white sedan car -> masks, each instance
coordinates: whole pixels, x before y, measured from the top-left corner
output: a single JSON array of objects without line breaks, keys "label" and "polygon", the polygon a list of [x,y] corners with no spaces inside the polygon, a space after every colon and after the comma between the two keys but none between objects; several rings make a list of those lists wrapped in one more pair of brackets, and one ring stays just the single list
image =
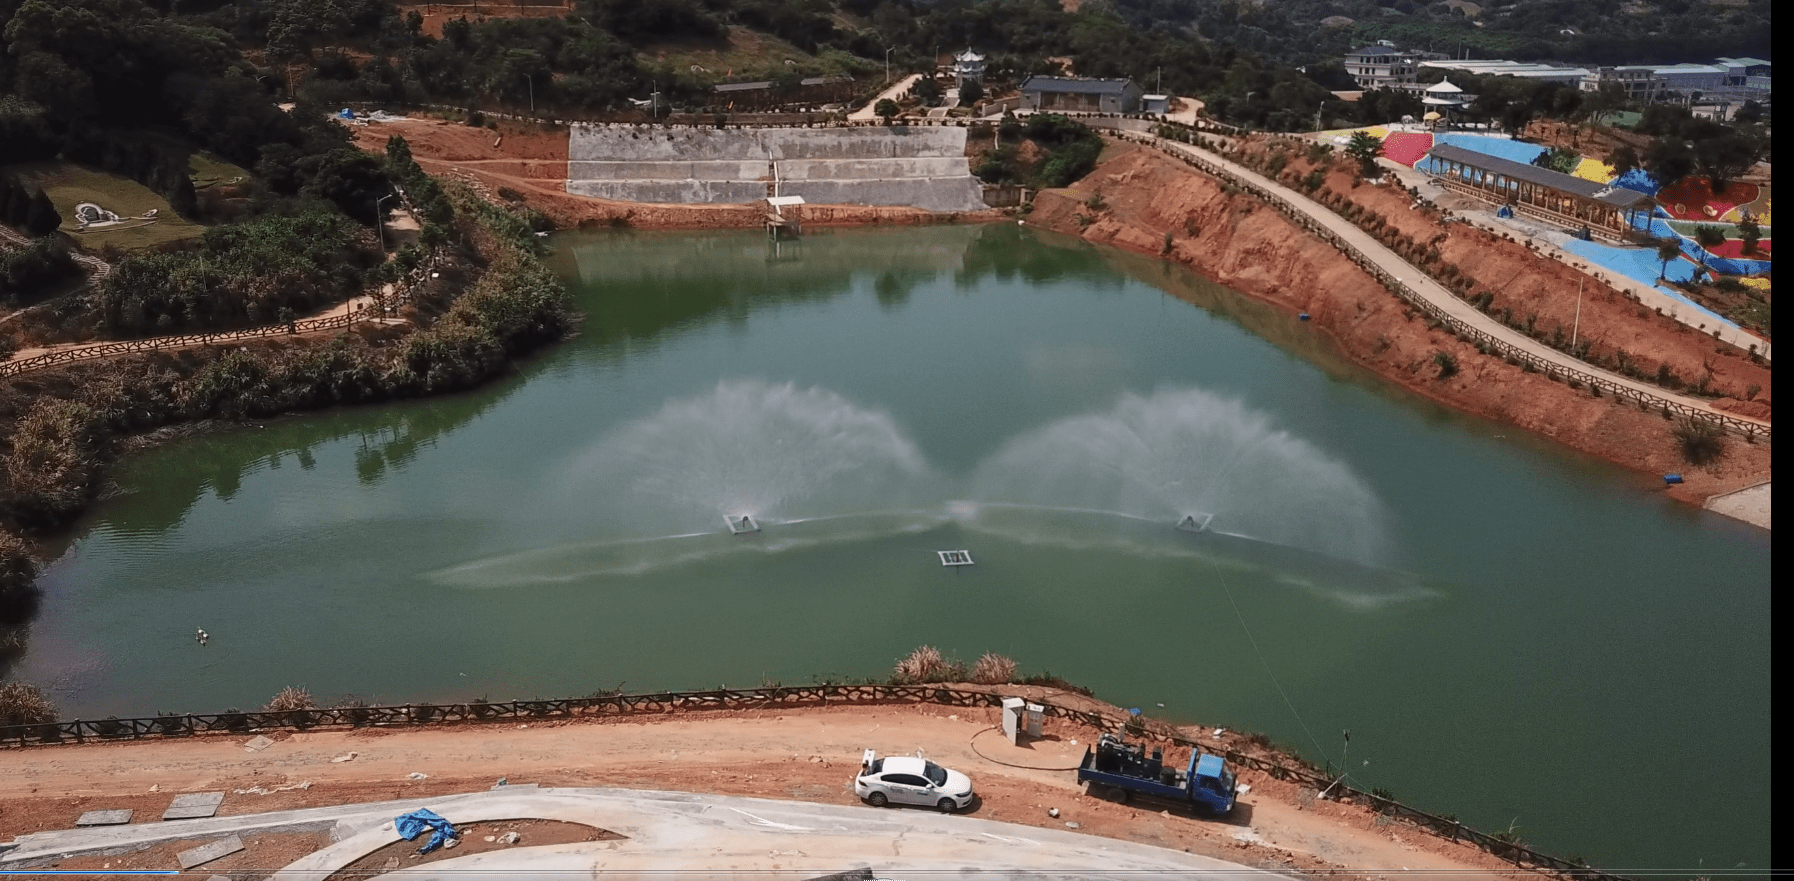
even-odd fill
[{"label": "white sedan car", "polygon": [[867,751],[859,774],[853,781],[855,794],[877,808],[893,803],[933,806],[947,814],[969,807],[974,797],[973,785],[967,775],[947,769],[924,759],[912,757],[877,757],[875,753]]}]

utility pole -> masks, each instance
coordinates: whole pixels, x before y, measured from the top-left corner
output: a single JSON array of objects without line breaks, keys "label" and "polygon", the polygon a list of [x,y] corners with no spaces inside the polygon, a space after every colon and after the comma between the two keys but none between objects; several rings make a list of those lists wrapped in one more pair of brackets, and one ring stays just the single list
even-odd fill
[{"label": "utility pole", "polygon": [[386,249],[384,239],[384,225],[382,219],[380,206],[388,199],[393,198],[395,194],[390,193],[376,200],[375,221],[379,237],[380,244],[383,254]]},{"label": "utility pole", "polygon": [[891,82],[890,72],[890,56],[895,47],[888,47],[885,56],[885,71],[884,80],[887,85]]},{"label": "utility pole", "polygon": [[1575,316],[1573,322],[1573,327],[1571,345],[1572,355],[1574,355],[1574,350],[1576,345],[1579,328],[1580,305],[1583,293],[1584,280],[1579,280],[1578,294],[1575,311]]},{"label": "utility pole", "polygon": [[526,82],[529,87],[530,109],[533,116],[535,112],[535,106],[533,96],[533,78],[529,75],[526,74]]}]

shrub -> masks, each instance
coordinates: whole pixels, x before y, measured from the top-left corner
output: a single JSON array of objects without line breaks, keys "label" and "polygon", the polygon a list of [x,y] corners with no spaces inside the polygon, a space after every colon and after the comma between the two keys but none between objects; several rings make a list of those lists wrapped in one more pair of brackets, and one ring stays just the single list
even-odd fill
[{"label": "shrub", "polygon": [[0,725],[22,725],[55,722],[58,718],[57,711],[52,702],[35,686],[17,681],[0,682]]},{"label": "shrub", "polygon": [[1005,684],[1011,682],[1016,673],[1017,665],[1015,661],[1007,657],[987,652],[976,661],[970,673],[971,682],[982,684]]},{"label": "shrub", "polygon": [[1435,352],[1432,360],[1439,370],[1438,375],[1439,379],[1447,379],[1459,373],[1459,365],[1455,356],[1448,352],[1440,350]]},{"label": "shrub", "polygon": [[1723,455],[1725,444],[1724,430],[1715,423],[1690,418],[1681,421],[1674,427],[1673,432],[1685,460],[1694,465],[1705,465],[1717,460]]},{"label": "shrub", "polygon": [[923,645],[895,665],[891,681],[894,685],[952,681],[965,677],[963,664],[944,658],[934,646]]},{"label": "shrub", "polygon": [[317,705],[310,692],[302,688],[291,686],[287,686],[282,689],[265,705],[264,710],[270,712],[278,712],[315,709]]}]

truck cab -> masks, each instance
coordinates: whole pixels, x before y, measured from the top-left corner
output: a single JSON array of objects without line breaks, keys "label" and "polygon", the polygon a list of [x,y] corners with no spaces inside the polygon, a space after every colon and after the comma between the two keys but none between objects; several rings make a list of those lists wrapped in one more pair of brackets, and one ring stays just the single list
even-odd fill
[{"label": "truck cab", "polygon": [[1218,815],[1227,814],[1233,809],[1237,790],[1235,775],[1226,766],[1225,760],[1218,756],[1201,754],[1193,749],[1193,761],[1190,775],[1195,783],[1191,788],[1192,800],[1204,803],[1213,814]]}]

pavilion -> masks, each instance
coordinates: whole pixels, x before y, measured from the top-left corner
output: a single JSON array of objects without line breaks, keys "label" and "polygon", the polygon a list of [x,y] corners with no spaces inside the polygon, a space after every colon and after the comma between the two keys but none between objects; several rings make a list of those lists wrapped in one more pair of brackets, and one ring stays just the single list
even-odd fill
[{"label": "pavilion", "polygon": [[1656,200],[1645,193],[1513,161],[1448,144],[1438,144],[1429,151],[1431,173],[1444,187],[1494,204],[1510,206],[1514,212],[1579,232],[1586,229],[1590,237],[1622,242],[1649,238],[1636,227],[1650,216]]}]

